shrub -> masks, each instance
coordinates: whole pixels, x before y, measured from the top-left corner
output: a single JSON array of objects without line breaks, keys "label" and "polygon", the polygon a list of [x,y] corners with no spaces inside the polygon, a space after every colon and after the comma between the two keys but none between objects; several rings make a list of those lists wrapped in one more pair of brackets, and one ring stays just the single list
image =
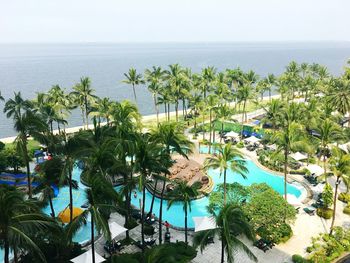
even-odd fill
[{"label": "shrub", "polygon": [[136,220],[134,218],[130,218],[128,222],[128,225],[125,225],[126,228],[130,230],[131,229],[135,228],[138,224]]},{"label": "shrub", "polygon": [[296,254],[295,253],[292,257],[292,259],[293,263],[305,263],[309,262],[308,260],[304,258],[300,255]]},{"label": "shrub", "polygon": [[324,207],[326,208],[330,207],[333,203],[333,191],[332,186],[328,183],[327,183],[324,188],[323,193],[322,191],[322,196],[324,203]]},{"label": "shrub", "polygon": [[144,227],[144,231],[145,235],[153,235],[154,233],[154,227],[150,225],[145,224]]},{"label": "shrub", "polygon": [[338,195],[338,200],[342,202],[346,203],[350,202],[350,194],[348,193],[343,192]]},{"label": "shrub", "polygon": [[332,218],[333,212],[333,210],[329,208],[317,208],[316,212],[318,216],[319,216],[325,219],[329,219]]},{"label": "shrub", "polygon": [[344,208],[343,213],[344,213],[348,215],[350,215],[350,204],[349,204]]},{"label": "shrub", "polygon": [[236,146],[238,148],[243,148],[244,147],[244,143],[241,141],[237,143]]}]

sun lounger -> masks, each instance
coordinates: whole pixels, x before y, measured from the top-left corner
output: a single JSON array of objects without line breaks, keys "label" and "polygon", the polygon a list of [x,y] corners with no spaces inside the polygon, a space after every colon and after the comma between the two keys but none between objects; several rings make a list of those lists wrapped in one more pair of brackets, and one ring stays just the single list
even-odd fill
[{"label": "sun lounger", "polygon": [[307,207],[303,209],[305,212],[311,216],[311,215],[315,215],[315,213],[316,209],[314,207],[310,206],[311,207]]},{"label": "sun lounger", "polygon": [[260,249],[261,249],[265,254],[268,249],[269,251],[269,248],[267,244],[262,240],[264,239],[261,239],[257,241],[254,243],[254,247],[255,246]]}]

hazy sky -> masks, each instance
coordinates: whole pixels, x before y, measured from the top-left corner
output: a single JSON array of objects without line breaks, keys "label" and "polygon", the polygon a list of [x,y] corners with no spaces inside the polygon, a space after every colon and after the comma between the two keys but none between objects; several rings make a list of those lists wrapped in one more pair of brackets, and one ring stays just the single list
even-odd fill
[{"label": "hazy sky", "polygon": [[0,0],[0,42],[148,42],[171,41],[185,42],[200,41],[317,41],[321,40],[334,41],[350,41],[350,0],[344,0]]}]

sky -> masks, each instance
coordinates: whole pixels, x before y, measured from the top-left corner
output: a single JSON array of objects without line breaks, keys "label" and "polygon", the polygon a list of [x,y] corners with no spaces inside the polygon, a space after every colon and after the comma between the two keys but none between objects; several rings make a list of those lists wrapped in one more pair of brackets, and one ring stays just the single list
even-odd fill
[{"label": "sky", "polygon": [[0,0],[0,43],[75,42],[233,42],[256,41],[350,41],[350,0],[344,0]]}]

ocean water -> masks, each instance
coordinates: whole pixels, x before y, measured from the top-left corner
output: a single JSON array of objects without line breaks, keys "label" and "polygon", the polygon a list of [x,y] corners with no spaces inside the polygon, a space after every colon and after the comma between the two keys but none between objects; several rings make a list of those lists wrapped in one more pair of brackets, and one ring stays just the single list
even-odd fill
[{"label": "ocean water", "polygon": [[[133,99],[131,87],[121,82],[124,78],[123,73],[127,72],[130,67],[134,67],[141,72],[154,65],[165,67],[170,64],[179,63],[184,66],[192,68],[193,72],[198,72],[202,68],[208,66],[215,66],[218,70],[222,70],[239,66],[244,70],[252,69],[262,76],[268,73],[280,74],[291,60],[299,62],[319,63],[328,67],[330,72],[337,75],[341,73],[344,66],[350,55],[350,42],[339,42],[321,43],[204,43],[180,44],[173,43],[155,44],[82,44],[0,44],[0,90],[5,98],[13,97],[13,91],[21,91],[23,96],[27,98],[33,98],[37,92],[47,91],[52,85],[58,84],[68,90],[83,76],[89,76],[92,80],[92,86],[98,96],[106,96],[116,100]],[[153,103],[147,87],[137,87],[138,104],[140,112],[145,115],[154,113]],[[13,136],[12,122],[7,120],[4,114],[0,112],[0,137]],[[82,125],[81,117],[78,111],[74,111],[69,121],[69,126]],[[4,102],[0,102],[1,109]]]}]

